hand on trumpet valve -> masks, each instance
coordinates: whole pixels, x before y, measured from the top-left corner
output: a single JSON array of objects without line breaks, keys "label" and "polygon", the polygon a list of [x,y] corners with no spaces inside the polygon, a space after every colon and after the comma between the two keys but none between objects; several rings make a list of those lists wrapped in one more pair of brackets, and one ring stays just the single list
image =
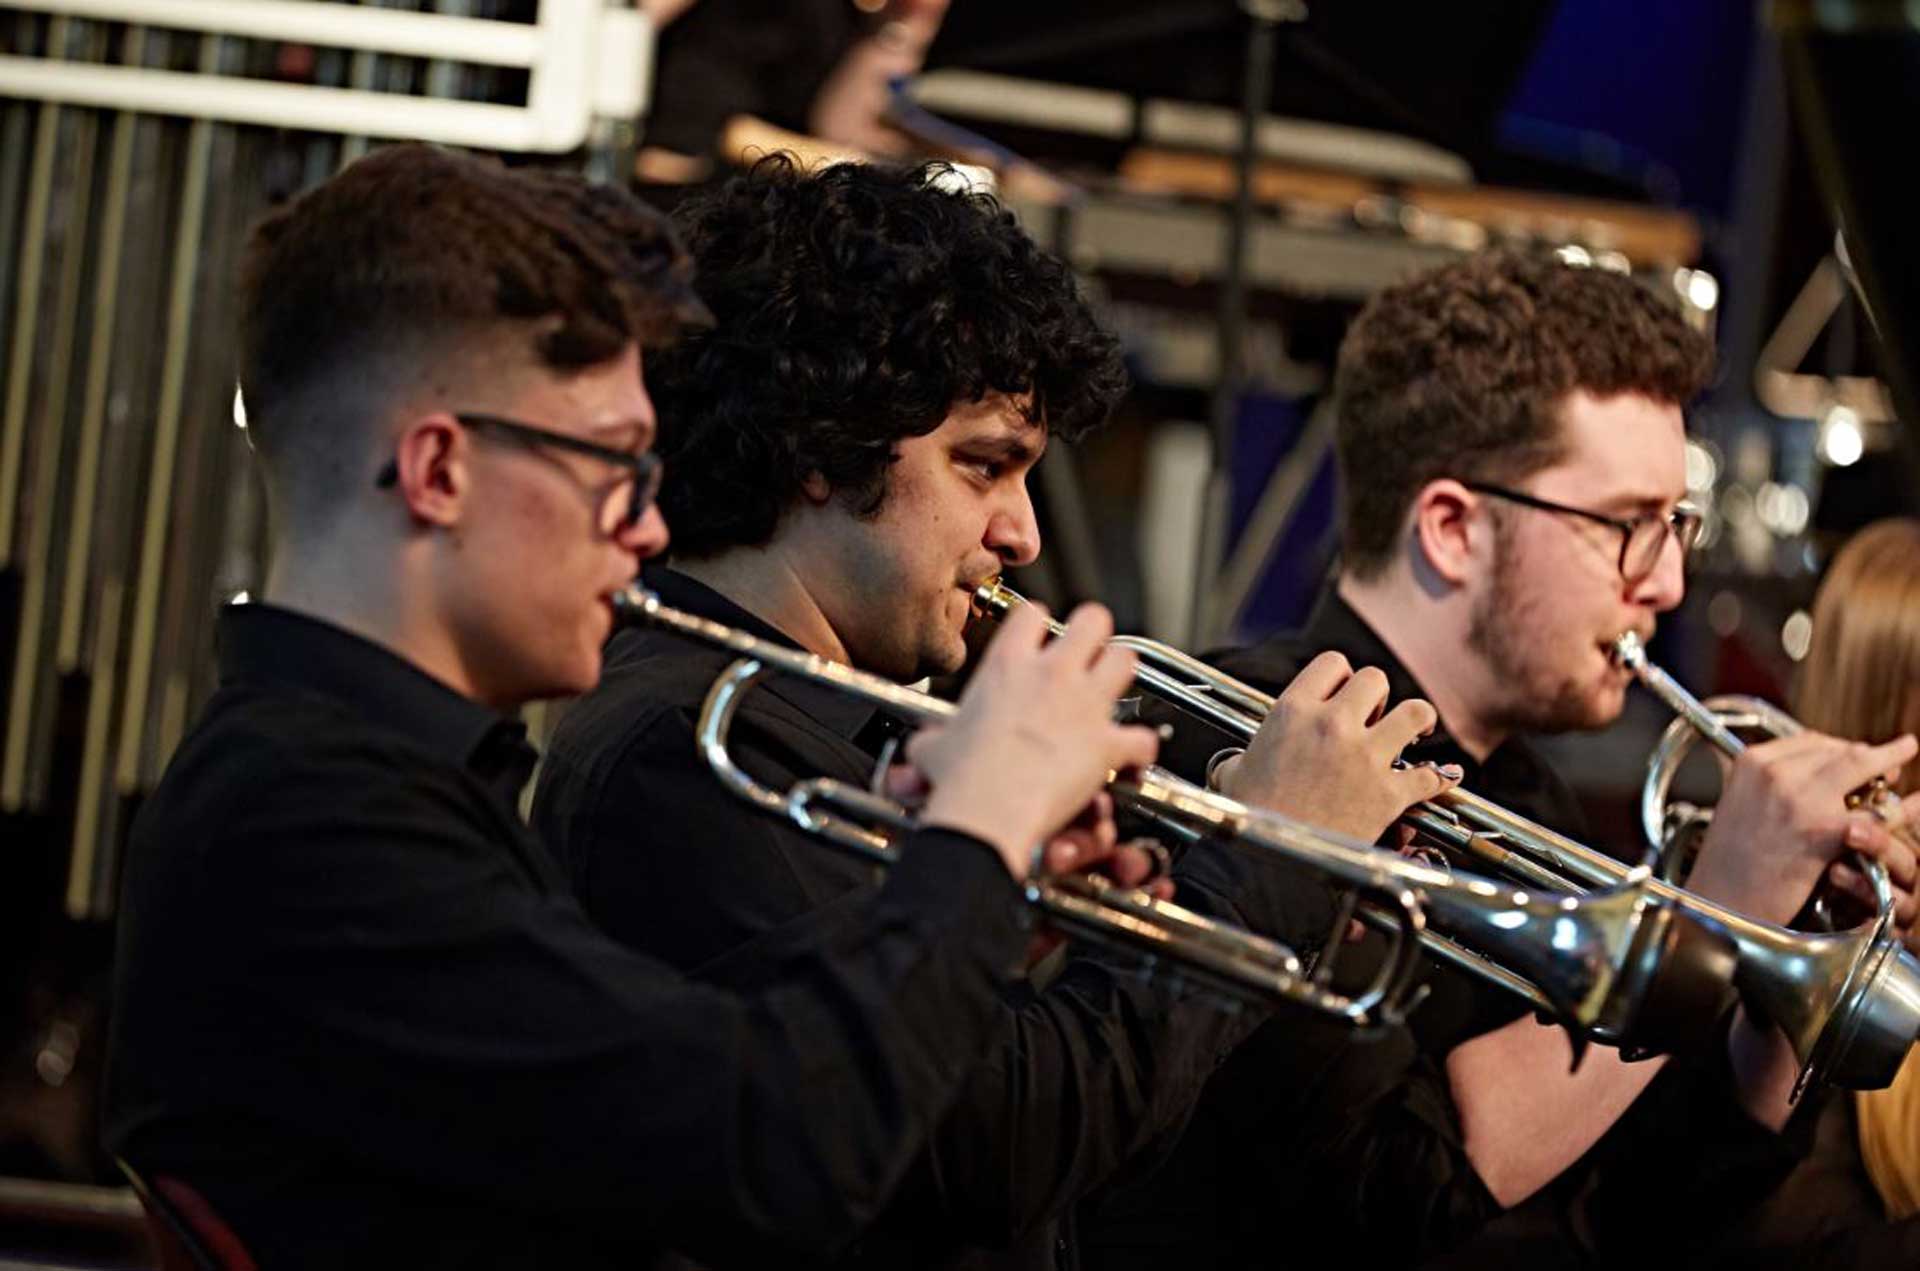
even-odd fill
[{"label": "hand on trumpet valve", "polygon": [[1916,859],[1913,843],[1878,813],[1849,806],[1852,793],[1904,765],[1917,751],[1915,738],[1909,735],[1874,747],[1809,731],[1752,745],[1731,762],[1722,795],[1689,882],[1689,889],[1766,921],[1785,924],[1802,908],[1823,878],[1863,902],[1869,914],[1877,907],[1870,884],[1847,854],[1855,853],[1882,862],[1895,891],[1895,921],[1904,931],[1913,920]]},{"label": "hand on trumpet valve", "polygon": [[1394,766],[1404,747],[1430,732],[1438,719],[1434,708],[1424,700],[1409,699],[1388,710],[1389,688],[1385,674],[1372,667],[1354,670],[1342,655],[1329,651],[1312,660],[1286,687],[1242,755],[1222,762],[1214,777],[1222,792],[1240,801],[1277,811],[1305,823],[1338,831],[1369,841],[1377,839],[1407,808],[1436,796],[1460,781],[1460,770],[1426,765]]},{"label": "hand on trumpet valve", "polygon": [[916,732],[906,745],[907,758],[929,781],[922,823],[965,831],[995,846],[1015,878],[1024,879],[1035,864],[1034,844],[1050,842],[1078,823],[1112,774],[1150,765],[1157,754],[1158,737],[1148,728],[1113,723],[1113,704],[1132,683],[1136,660],[1130,652],[1109,646],[1112,618],[1100,605],[1083,605],[1075,611],[1063,635],[1049,643],[1045,611],[1039,605],[1024,605],[1009,616],[980,662],[951,720]]}]

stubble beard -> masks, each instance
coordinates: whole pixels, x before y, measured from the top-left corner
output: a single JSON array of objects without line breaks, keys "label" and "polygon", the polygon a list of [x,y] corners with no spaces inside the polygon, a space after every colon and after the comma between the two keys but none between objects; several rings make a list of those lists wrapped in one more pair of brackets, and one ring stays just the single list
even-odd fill
[{"label": "stubble beard", "polygon": [[1534,627],[1550,627],[1554,619],[1549,607],[1529,605],[1520,588],[1520,561],[1505,529],[1497,530],[1493,582],[1471,611],[1466,643],[1482,663],[1488,683],[1505,689],[1490,705],[1487,722],[1504,732],[1546,734],[1599,729],[1609,724],[1577,681],[1541,665],[1538,653],[1552,642],[1555,632],[1537,632]]}]

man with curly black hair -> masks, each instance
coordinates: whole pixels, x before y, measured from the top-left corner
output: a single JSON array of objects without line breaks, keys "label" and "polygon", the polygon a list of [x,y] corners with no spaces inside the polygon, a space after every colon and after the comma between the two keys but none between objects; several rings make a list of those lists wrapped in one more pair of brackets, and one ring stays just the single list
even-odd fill
[{"label": "man with curly black hair", "polygon": [[[1304,661],[1331,649],[1387,670],[1394,698],[1431,698],[1440,727],[1408,754],[1464,769],[1464,787],[1577,840],[1587,838],[1578,803],[1529,735],[1605,726],[1620,714],[1629,679],[1608,654],[1618,633],[1651,629],[1682,598],[1682,560],[1699,522],[1686,500],[1683,409],[1709,382],[1712,348],[1670,305],[1634,279],[1528,252],[1492,250],[1386,288],[1355,319],[1340,349],[1335,386],[1344,540],[1340,570],[1303,629],[1211,660],[1254,685],[1284,684]],[[1807,1121],[1785,1134],[1795,1062],[1778,1031],[1737,1011],[1705,1055],[1626,1063],[1617,1050],[1597,1046],[1572,1073],[1566,1036],[1531,1017],[1518,999],[1435,965],[1432,996],[1404,1029],[1361,1051],[1325,1028],[1266,1029],[1227,1063],[1168,1167],[1096,1220],[1105,1271],[1166,1264],[1266,1265],[1274,1249],[1385,1266],[1451,1252],[1464,1267],[1513,1256],[1534,1267],[1641,1261],[1652,1229],[1692,1256],[1791,1167]],[[1736,763],[1691,887],[1770,922],[1789,920],[1846,845],[1881,854],[1901,887],[1912,886],[1914,859],[1868,817],[1847,814],[1845,794],[1881,768],[1912,756],[1911,737],[1871,751],[1814,735],[1752,748]],[[1225,739],[1203,743],[1187,724],[1162,763],[1197,772]]]},{"label": "man with curly black hair", "polygon": [[[959,170],[932,167],[903,174],[861,165],[842,165],[808,176],[777,155],[719,197],[694,206],[685,221],[717,326],[664,353],[652,372],[667,428],[662,456],[684,478],[668,497],[677,567],[708,581],[737,570],[764,571],[783,552],[831,558],[834,594],[814,601],[854,662],[907,680],[959,668],[963,654],[957,631],[967,609],[955,586],[1033,561],[1040,545],[1023,482],[1051,438],[1070,442],[1105,420],[1128,387],[1116,339],[1096,323],[1065,264],[1039,248],[990,197],[968,192]],[[960,523],[909,510],[926,485],[913,460],[937,449],[985,490],[1015,494],[981,536]],[[873,540],[940,556],[943,569],[851,555],[859,546],[823,542],[813,524],[835,525],[842,509],[861,519],[910,523],[910,533]]]},{"label": "man with curly black hair", "polygon": [[[1100,424],[1124,387],[1116,342],[1096,323],[1066,267],[1037,248],[995,200],[966,190],[953,170],[841,166],[810,174],[776,157],[681,211],[712,325],[656,358],[650,376],[661,405],[677,540],[671,567],[648,576],[671,603],[900,681],[961,667],[971,587],[1041,549],[1024,481],[1046,444]],[[1063,1212],[1182,1120],[1204,1077],[1260,1017],[1168,985],[1146,983],[1098,956],[1074,955],[1047,988],[1008,996],[1001,1050],[977,1067],[888,1216],[862,1243],[856,1259],[870,1266],[1057,1267],[1077,1258]],[[590,914],[617,938],[707,978],[752,984],[807,933],[834,928],[872,884],[870,867],[835,854],[791,825],[739,804],[696,755],[692,719],[725,657],[640,632],[614,640],[602,681],[559,725],[533,813],[559,851]],[[1373,685],[1336,656],[1316,663],[1289,692],[1262,796],[1305,820],[1373,838],[1409,803],[1445,787],[1436,770],[1393,771],[1390,761],[1433,717],[1417,702],[1383,714]],[[864,783],[883,751],[888,723],[869,708],[810,686],[775,683],[747,698],[734,727],[736,761],[775,789],[817,774]],[[1183,905],[1295,940],[1324,928],[1324,899],[1214,843],[1193,848],[1176,872]],[[1120,853],[1116,873],[1138,882],[1145,856]],[[704,851],[682,848],[697,825]]]}]

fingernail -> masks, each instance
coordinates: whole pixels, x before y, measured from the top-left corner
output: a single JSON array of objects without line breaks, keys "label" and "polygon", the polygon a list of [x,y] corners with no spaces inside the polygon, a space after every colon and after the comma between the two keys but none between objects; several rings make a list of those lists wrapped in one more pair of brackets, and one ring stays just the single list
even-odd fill
[{"label": "fingernail", "polygon": [[1848,845],[1855,847],[1863,847],[1872,842],[1873,837],[1870,826],[1856,822],[1848,826],[1845,837]]},{"label": "fingernail", "polygon": [[1437,770],[1446,778],[1453,781],[1458,781],[1464,779],[1464,769],[1460,764],[1454,763],[1437,765]]}]

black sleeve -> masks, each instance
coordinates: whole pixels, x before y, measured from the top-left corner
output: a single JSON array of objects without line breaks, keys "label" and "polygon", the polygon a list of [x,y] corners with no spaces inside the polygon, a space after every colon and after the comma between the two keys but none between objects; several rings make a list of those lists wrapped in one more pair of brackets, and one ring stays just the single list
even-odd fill
[{"label": "black sleeve", "polygon": [[1647,1227],[1672,1231],[1671,1247],[1697,1254],[1725,1241],[1738,1223],[1779,1186],[1810,1150],[1826,1092],[1817,1091],[1801,1101],[1779,1133],[1749,1118],[1737,1097],[1738,1087],[1724,1041],[1700,1055],[1674,1057],[1582,1162],[1592,1180],[1583,1199],[1584,1222],[1599,1252],[1609,1261],[1628,1256]]},{"label": "black sleeve", "polygon": [[303,1132],[370,1169],[619,1232],[646,1230],[701,1257],[767,1260],[777,1252],[827,1253],[856,1235],[880,1210],[999,1024],[999,1000],[1027,936],[1007,873],[987,847],[953,832],[922,832],[906,843],[904,860],[838,931],[787,961],[781,977],[746,997],[687,979],[606,939],[565,893],[542,887],[460,790],[371,760],[308,764],[244,791],[197,858],[184,902],[209,928],[194,977],[221,1016],[248,1019],[253,1049],[279,1061],[258,1064],[211,1052],[199,1058],[261,1117],[306,1117]]},{"label": "black sleeve", "polygon": [[[1012,1240],[1056,1215],[1185,1118],[1221,1058],[1267,1016],[1261,1006],[1239,1006],[1189,985],[1143,978],[1127,954],[1077,951],[1044,991],[1015,990],[1002,1000],[995,1048],[967,1079],[892,1218],[984,1245]],[[690,718],[667,710],[631,726],[624,745],[554,745],[534,816],[556,843],[596,923],[702,975],[736,985],[757,984],[818,933],[855,920],[872,871],[721,789],[695,751]],[[774,789],[822,769],[805,721],[743,709],[732,736],[735,760]],[[1246,867],[1221,848],[1207,848],[1182,863],[1182,876],[1208,861],[1205,889],[1181,879],[1181,902],[1227,922],[1247,923],[1250,909],[1281,902],[1252,888]],[[697,824],[704,847],[696,860],[670,851]],[[1263,907],[1258,921],[1269,930],[1276,924]]]},{"label": "black sleeve", "polygon": [[1333,1021],[1295,1015],[1271,1020],[1237,1050],[1208,1086],[1185,1138],[1155,1173],[1100,1198],[1096,1211],[1082,1219],[1082,1233],[1100,1271],[1140,1271],[1201,1261],[1217,1265],[1307,1264],[1328,1256],[1381,1265],[1408,1264],[1466,1239],[1501,1211],[1468,1160],[1445,1072],[1419,1049],[1404,1027],[1358,1035]]}]

